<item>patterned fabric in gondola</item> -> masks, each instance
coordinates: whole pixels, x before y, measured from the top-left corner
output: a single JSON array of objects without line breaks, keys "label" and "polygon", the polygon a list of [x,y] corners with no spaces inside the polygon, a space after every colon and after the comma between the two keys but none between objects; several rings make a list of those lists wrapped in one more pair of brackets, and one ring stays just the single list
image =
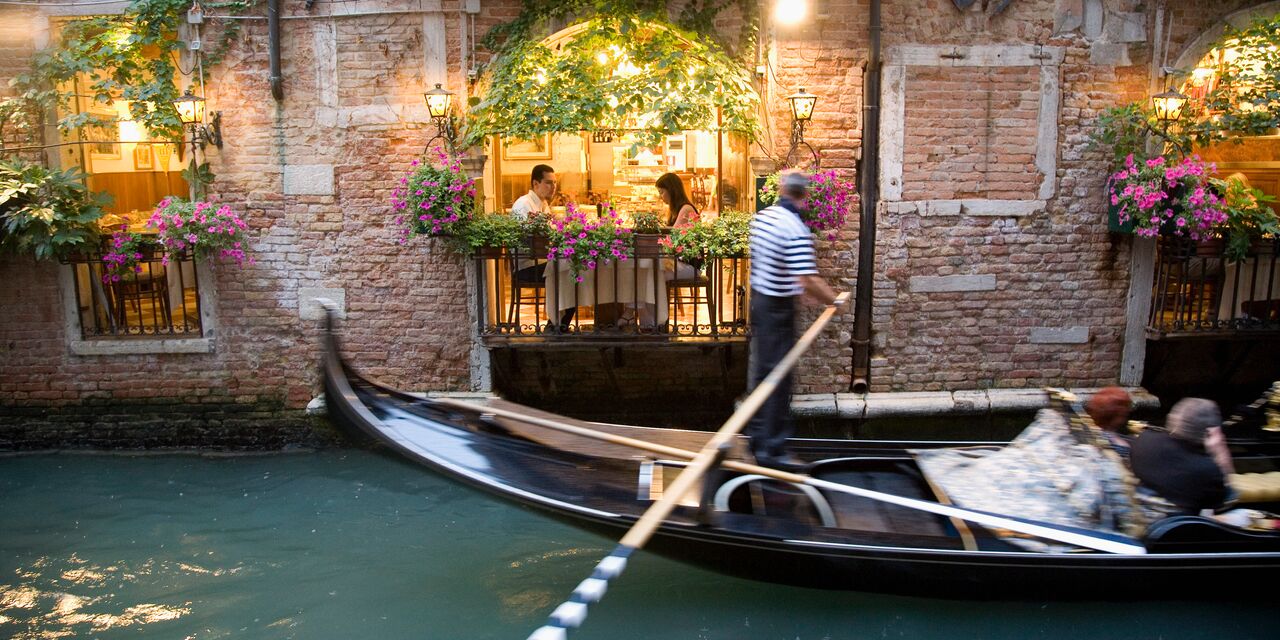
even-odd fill
[{"label": "patterned fabric in gondola", "polygon": [[[1039,412],[1032,424],[1007,446],[997,449],[986,448],[914,450],[913,455],[930,481],[957,506],[1057,524],[1131,535],[1135,522],[1149,522],[1162,514],[1151,510],[1146,496],[1140,497],[1136,508],[1128,496],[1126,484],[1127,470],[1112,456],[1073,435],[1066,418],[1056,411],[1045,409]],[[1039,541],[1014,536],[1009,540],[1027,548],[1040,551],[1062,551],[1064,547],[1047,545]]]}]

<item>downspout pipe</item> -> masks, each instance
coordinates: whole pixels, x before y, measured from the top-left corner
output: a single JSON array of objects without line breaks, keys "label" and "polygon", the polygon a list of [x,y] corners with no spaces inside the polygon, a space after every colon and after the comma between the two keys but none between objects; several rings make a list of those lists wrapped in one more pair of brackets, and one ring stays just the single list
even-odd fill
[{"label": "downspout pipe", "polygon": [[283,100],[283,81],[281,67],[280,7],[280,0],[268,0],[269,57],[269,79],[271,94],[278,103]]},{"label": "downspout pipe", "polygon": [[852,376],[850,390],[855,393],[869,392],[871,348],[871,321],[875,275],[876,219],[879,200],[878,184],[879,174],[879,134],[882,68],[881,43],[881,0],[872,0],[870,6],[869,37],[869,58],[864,74],[862,149],[858,174],[860,198],[860,222],[857,279],[855,290]]}]

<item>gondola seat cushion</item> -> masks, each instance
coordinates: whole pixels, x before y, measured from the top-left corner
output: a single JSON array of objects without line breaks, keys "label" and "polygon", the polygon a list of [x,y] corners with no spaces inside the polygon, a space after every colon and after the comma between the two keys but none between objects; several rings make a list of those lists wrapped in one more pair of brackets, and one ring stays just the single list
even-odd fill
[{"label": "gondola seat cushion", "polygon": [[1007,446],[999,449],[924,449],[911,452],[930,481],[958,506],[1063,525],[1112,532],[1123,532],[1133,518],[1149,517],[1136,512],[1126,493],[1126,472],[1118,461],[1093,445],[1076,441],[1064,415],[1044,408],[1024,431]]},{"label": "gondola seat cushion", "polygon": [[1229,484],[1236,494],[1236,502],[1243,503],[1275,502],[1280,501],[1280,472],[1233,474],[1228,477]]}]

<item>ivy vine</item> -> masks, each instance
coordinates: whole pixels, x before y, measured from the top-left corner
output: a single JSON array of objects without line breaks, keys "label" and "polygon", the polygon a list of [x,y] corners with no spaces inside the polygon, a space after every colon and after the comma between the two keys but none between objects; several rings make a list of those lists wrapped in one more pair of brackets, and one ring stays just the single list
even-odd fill
[{"label": "ivy vine", "polygon": [[[494,134],[527,139],[546,133],[574,133],[591,130],[634,130],[643,144],[683,130],[724,130],[737,132],[754,139],[758,130],[756,95],[746,66],[716,41],[715,17],[732,5],[740,8],[744,22],[738,49],[753,51],[760,18],[755,3],[736,0],[693,1],[685,5],[672,23],[665,3],[649,0],[551,2],[544,0],[525,0],[520,17],[492,28],[481,44],[498,54],[491,64],[483,97],[470,110],[464,144],[473,145]],[[540,41],[540,28],[546,24],[594,13],[577,35],[554,48]]]},{"label": "ivy vine", "polygon": [[[0,103],[0,132],[30,130],[40,114],[57,109],[62,115],[56,125],[65,132],[84,127],[106,127],[114,123],[88,111],[80,112],[71,104],[76,96],[76,79],[88,77],[88,85],[79,89],[96,103],[109,104],[116,98],[128,101],[131,118],[144,125],[153,138],[181,141],[181,124],[171,102],[181,94],[176,83],[179,55],[185,48],[177,33],[191,4],[190,0],[133,0],[122,14],[79,18],[66,22],[56,43],[33,56],[31,70],[14,78],[17,95]],[[235,21],[228,21],[204,55],[206,72],[220,60],[241,29]],[[204,4],[208,7],[238,13],[252,6],[256,0],[236,0]]]}]

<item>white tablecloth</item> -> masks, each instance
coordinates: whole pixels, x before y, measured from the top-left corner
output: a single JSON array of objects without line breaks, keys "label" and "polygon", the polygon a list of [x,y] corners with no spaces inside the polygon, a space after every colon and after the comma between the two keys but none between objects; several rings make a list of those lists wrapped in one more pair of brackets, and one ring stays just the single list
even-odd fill
[{"label": "white tablecloth", "polygon": [[[1263,260],[1263,269],[1257,269],[1258,259],[1250,258],[1242,262],[1228,262],[1225,267],[1224,290],[1222,294],[1218,310],[1218,320],[1242,317],[1241,305],[1245,302],[1280,299],[1280,259],[1273,264],[1269,256]],[[1265,270],[1267,266],[1271,266],[1270,272]],[[1237,271],[1240,275],[1237,282]],[[1234,314],[1232,306],[1234,301]]]},{"label": "white tablecloth", "polygon": [[546,315],[553,323],[558,321],[560,311],[580,306],[590,306],[614,302],[626,304],[643,303],[655,305],[657,324],[664,324],[667,320],[667,305],[666,276],[661,270],[661,263],[652,259],[631,260],[600,266],[593,270],[584,270],[581,274],[583,281],[578,283],[572,273],[569,260],[556,260],[554,269],[546,268]]}]

